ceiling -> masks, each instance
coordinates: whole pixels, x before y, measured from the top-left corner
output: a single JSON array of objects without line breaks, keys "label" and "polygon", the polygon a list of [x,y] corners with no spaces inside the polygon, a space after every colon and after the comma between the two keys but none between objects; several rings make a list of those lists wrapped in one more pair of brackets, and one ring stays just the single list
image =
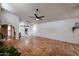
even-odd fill
[{"label": "ceiling", "polygon": [[[79,15],[79,4],[77,3],[64,3],[66,4],[62,3],[3,3],[2,6],[3,9],[18,16],[19,16],[20,21],[24,21],[25,22],[27,20],[32,23],[42,23],[54,21],[63,20],[61,19],[75,18],[77,17],[78,19]],[[37,21],[33,19],[35,18],[31,18],[28,16],[35,16],[33,14],[35,11],[35,9],[39,9],[39,14],[45,16],[44,20],[41,20]]]}]

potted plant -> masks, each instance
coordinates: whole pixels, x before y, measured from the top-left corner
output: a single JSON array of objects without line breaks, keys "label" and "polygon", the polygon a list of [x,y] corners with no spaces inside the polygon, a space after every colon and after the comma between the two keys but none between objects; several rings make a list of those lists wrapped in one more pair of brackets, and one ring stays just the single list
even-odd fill
[{"label": "potted plant", "polygon": [[6,56],[4,55],[9,56],[19,56],[21,54],[17,51],[19,50],[13,47],[9,47],[2,45],[4,46],[0,47],[0,55],[3,56],[1,55]]}]

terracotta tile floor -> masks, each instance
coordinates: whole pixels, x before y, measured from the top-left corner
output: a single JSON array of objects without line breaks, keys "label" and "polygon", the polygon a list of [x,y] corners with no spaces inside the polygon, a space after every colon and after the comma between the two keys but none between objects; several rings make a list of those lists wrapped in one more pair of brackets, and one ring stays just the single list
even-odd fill
[{"label": "terracotta tile floor", "polygon": [[68,43],[56,40],[53,39],[53,40],[41,37],[31,37],[27,38],[21,38],[21,40],[11,40],[13,39],[5,41],[5,44],[9,46],[13,46],[19,49],[19,53],[20,52],[22,56],[74,56],[79,55],[79,45]]}]

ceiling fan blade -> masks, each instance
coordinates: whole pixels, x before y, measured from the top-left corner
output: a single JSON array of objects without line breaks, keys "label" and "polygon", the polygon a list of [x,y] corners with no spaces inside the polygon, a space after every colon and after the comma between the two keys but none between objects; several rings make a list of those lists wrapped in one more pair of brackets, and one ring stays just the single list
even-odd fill
[{"label": "ceiling fan blade", "polygon": [[38,18],[44,18],[46,16],[41,16]]},{"label": "ceiling fan blade", "polygon": [[37,14],[34,14],[36,18],[38,18]]}]

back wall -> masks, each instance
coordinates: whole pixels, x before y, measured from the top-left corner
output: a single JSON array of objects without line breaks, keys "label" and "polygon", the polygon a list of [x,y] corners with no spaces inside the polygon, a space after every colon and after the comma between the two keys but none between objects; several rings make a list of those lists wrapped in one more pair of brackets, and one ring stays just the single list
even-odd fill
[{"label": "back wall", "polygon": [[73,27],[75,22],[79,22],[79,18],[74,18],[76,19],[68,19],[60,21],[52,22],[45,23],[41,24],[35,24],[33,27],[33,35],[44,37],[52,39],[54,39],[67,42],[79,44],[79,29],[76,29],[74,33],[72,30],[72,26]]}]

